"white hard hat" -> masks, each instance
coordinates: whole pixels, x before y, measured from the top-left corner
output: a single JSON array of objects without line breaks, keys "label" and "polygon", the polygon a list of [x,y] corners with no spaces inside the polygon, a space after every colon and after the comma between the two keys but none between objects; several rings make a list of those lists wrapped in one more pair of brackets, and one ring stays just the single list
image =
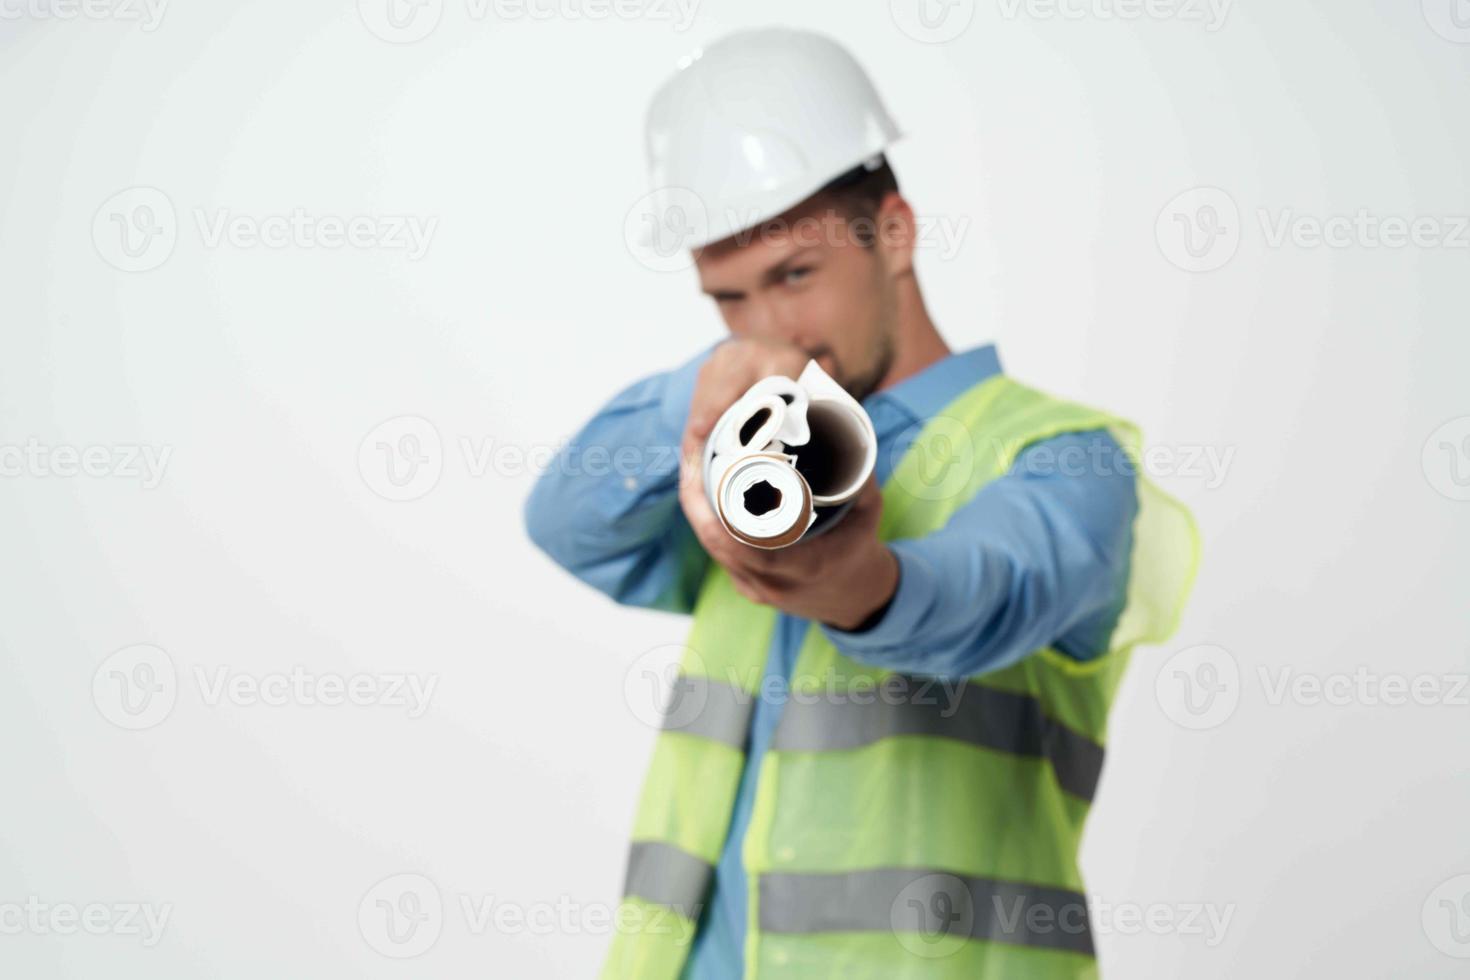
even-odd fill
[{"label": "white hard hat", "polygon": [[819,34],[776,28],[734,33],[683,60],[679,71],[653,96],[645,125],[655,227],[669,228],[668,213],[676,209],[680,245],[693,250],[763,223],[805,200],[835,179],[861,166],[877,167],[885,149],[902,135],[864,70],[844,47]]}]

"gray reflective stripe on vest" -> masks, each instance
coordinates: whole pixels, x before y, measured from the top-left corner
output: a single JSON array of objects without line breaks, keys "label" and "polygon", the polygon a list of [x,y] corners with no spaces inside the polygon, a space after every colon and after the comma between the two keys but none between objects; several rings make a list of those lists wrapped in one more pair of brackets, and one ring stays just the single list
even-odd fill
[{"label": "gray reflective stripe on vest", "polygon": [[703,676],[680,674],[672,684],[662,727],[666,731],[696,736],[725,744],[739,750],[744,749],[756,696],[730,684]]},{"label": "gray reflective stripe on vest", "polygon": [[888,931],[908,937],[911,943],[935,944],[952,936],[1095,955],[1085,896],[1068,890],[1017,882],[961,876],[928,869],[882,868],[835,874],[767,873],[759,876],[759,928],[770,933],[797,934],[864,931]]},{"label": "gray reflective stripe on vest", "polygon": [[1089,803],[1094,796],[1105,754],[1102,746],[1046,716],[1036,698],[969,683],[950,684],[902,675],[890,675],[877,687],[855,691],[794,694],[784,706],[773,742],[774,749],[792,751],[826,751],[858,748],[891,736],[914,735],[948,738],[1007,753],[1049,759],[1061,788]]},{"label": "gray reflective stripe on vest", "polygon": [[671,844],[653,841],[636,841],[631,845],[624,889],[624,897],[637,897],[652,903],[668,906],[689,919],[697,919],[714,873],[712,865]]}]

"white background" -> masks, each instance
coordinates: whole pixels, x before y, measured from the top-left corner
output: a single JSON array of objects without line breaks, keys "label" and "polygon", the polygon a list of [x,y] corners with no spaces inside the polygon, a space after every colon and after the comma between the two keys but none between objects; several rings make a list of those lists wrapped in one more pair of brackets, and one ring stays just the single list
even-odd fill
[{"label": "white background", "polygon": [[[1176,928],[1099,930],[1105,977],[1462,977],[1470,951],[1470,878],[1470,706],[1394,704],[1355,691],[1340,705],[1272,694],[1283,675],[1428,677],[1446,694],[1469,669],[1470,497],[1469,247],[1435,247],[1270,243],[1280,215],[1455,219],[1470,212],[1470,26],[1461,0],[1240,0],[1218,24],[1161,15],[1123,19],[1109,0],[1067,6],[932,0],[953,39],[925,36],[908,4],[702,0],[683,30],[674,6],[640,1],[599,19],[567,0],[488,10],[457,0],[420,9],[413,44],[387,29],[381,2],[170,4],[156,23],[130,5],[83,17],[39,0],[0,3],[0,446],[169,450],[158,486],[124,472],[67,476],[11,454],[0,484],[0,906],[167,905],[169,922],[155,945],[121,927],[99,936],[0,917],[0,973],[8,977],[579,977],[594,973],[608,938],[595,916],[616,900],[636,793],[652,739],[628,671],[667,661],[686,621],[617,607],[558,570],[526,541],[520,515],[535,467],[475,453],[555,447],[616,389],[685,358],[722,333],[691,272],[652,272],[624,239],[625,220],[644,191],[640,129],[646,98],[683,53],[734,28],[778,22],[818,28],[847,43],[868,67],[909,136],[891,157],[920,215],[965,227],[958,252],[925,249],[920,274],[936,321],[955,348],[994,339],[1015,377],[1137,419],[1156,445],[1230,457],[1223,479],[1180,465],[1156,476],[1198,516],[1207,556],[1182,628],[1167,648],[1140,650],[1114,710],[1108,767],[1082,855],[1097,900],[1173,916]],[[421,718],[400,707],[211,700],[199,674],[263,679],[298,667],[314,676],[431,676],[437,685]],[[198,215],[260,221],[298,209],[313,217],[434,220],[428,250],[209,242]],[[121,727],[110,654],[143,643],[165,651],[178,686],[168,714],[140,731]],[[375,884],[399,874],[425,875],[443,904],[416,959],[384,957]],[[125,272],[113,216],[140,217],[120,192],[142,185],[166,195],[176,240]],[[1200,186],[1227,196],[1210,271],[1190,272],[1170,200]],[[377,441],[402,447],[403,415],[428,420],[426,481],[395,503]],[[1182,927],[1192,902],[1232,915],[1223,938]],[[1170,693],[1191,678],[1216,685],[1208,717]],[[510,910],[478,926],[462,904]]]}]

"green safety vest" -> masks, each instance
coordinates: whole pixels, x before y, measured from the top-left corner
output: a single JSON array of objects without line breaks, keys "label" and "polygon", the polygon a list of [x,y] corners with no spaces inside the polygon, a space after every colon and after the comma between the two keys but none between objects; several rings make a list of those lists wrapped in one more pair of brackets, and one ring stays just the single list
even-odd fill
[{"label": "green safety vest", "polygon": [[[994,376],[967,390],[924,427],[885,484],[880,538],[920,538],[937,530],[987,483],[1005,473],[1024,446],[1065,433],[1107,428],[1135,464],[1138,500],[1126,602],[1105,654],[1084,663],[1043,647],[1010,667],[946,683],[867,666],[842,655],[818,629],[808,627],[770,750],[763,759],[742,858],[749,884],[745,968],[747,978],[1095,978],[1094,949],[1077,857],[1080,837],[1102,768],[1108,709],[1133,646],[1167,639],[1177,624],[1198,560],[1198,538],[1189,512],[1138,473],[1139,435],[1128,422]],[[677,980],[729,829],[750,725],[777,613],[742,597],[717,565],[703,581],[668,717],[657,740],[633,831],[626,882],[604,978]]]}]

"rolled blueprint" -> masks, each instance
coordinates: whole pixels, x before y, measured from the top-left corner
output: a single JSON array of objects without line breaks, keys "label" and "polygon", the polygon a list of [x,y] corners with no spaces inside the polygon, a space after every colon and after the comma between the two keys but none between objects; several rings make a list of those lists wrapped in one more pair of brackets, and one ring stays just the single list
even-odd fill
[{"label": "rolled blueprint", "polygon": [[753,546],[768,549],[782,548],[826,530],[840,520],[873,471],[877,452],[876,434],[865,410],[814,361],[809,361],[797,381],[779,375],[758,381],[720,418],[707,442],[703,466],[706,491],[712,507],[731,536]]}]

